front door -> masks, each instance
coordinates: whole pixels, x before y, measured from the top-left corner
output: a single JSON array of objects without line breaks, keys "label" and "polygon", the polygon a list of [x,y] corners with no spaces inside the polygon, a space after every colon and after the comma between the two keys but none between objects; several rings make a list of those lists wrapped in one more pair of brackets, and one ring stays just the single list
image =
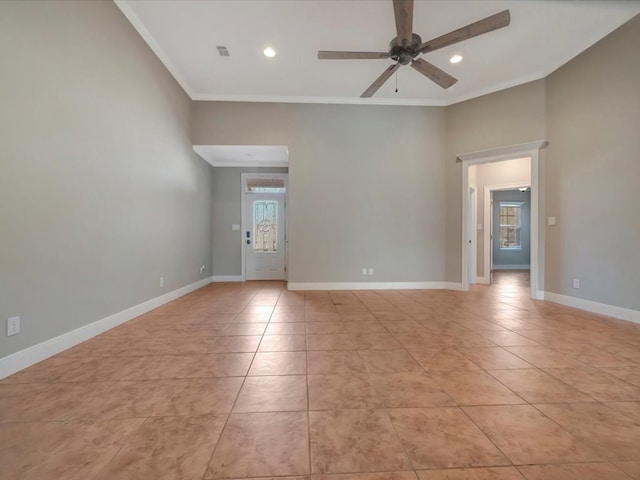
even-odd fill
[{"label": "front door", "polygon": [[245,193],[245,210],[244,214],[245,224],[244,236],[245,260],[245,274],[246,280],[285,280],[285,201],[284,194],[262,193]]}]

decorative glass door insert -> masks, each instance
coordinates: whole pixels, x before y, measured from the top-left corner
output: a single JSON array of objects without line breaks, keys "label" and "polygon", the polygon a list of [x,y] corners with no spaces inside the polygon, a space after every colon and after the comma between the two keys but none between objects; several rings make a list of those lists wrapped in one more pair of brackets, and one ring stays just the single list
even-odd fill
[{"label": "decorative glass door insert", "polygon": [[278,236],[277,228],[278,202],[270,200],[253,201],[253,229],[254,235],[253,248],[254,252],[269,253],[277,253],[277,240]]}]

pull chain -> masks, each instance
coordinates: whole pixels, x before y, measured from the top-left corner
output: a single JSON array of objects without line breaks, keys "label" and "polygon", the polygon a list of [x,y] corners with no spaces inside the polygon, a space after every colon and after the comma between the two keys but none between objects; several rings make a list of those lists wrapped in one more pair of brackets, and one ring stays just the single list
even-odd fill
[{"label": "pull chain", "polygon": [[398,75],[396,71],[395,76],[395,93],[398,93]]}]

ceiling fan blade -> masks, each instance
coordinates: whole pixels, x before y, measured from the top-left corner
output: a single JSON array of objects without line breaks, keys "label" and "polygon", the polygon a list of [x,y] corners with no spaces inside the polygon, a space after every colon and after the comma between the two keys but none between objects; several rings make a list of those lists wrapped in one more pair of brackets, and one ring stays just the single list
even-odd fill
[{"label": "ceiling fan blade", "polygon": [[370,97],[386,82],[401,65],[397,62],[396,64],[389,66],[371,85],[361,96],[361,98],[366,98]]},{"label": "ceiling fan blade", "polygon": [[422,59],[412,60],[411,66],[418,71],[445,89],[448,88],[457,82],[457,79],[451,76],[434,65]]},{"label": "ceiling fan blade", "polygon": [[394,12],[396,27],[398,41],[398,45],[403,46],[410,46],[412,41],[413,19],[413,7],[414,3],[413,0],[393,0]]},{"label": "ceiling fan blade", "polygon": [[390,57],[389,52],[362,52],[340,51],[318,51],[317,55],[318,59],[385,59]]},{"label": "ceiling fan blade", "polygon": [[421,44],[420,49],[420,53],[426,53],[478,36],[510,25],[510,13],[508,9],[463,27]]}]

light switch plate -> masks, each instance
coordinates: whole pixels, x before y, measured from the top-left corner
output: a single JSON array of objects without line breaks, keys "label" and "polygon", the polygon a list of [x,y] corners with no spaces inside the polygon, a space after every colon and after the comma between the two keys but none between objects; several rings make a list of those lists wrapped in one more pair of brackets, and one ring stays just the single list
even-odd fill
[{"label": "light switch plate", "polygon": [[238,224],[232,224],[232,229],[233,231],[237,231],[240,230],[240,225]]},{"label": "light switch plate", "polygon": [[556,225],[556,217],[552,216],[550,217],[548,217],[548,225],[551,226]]}]

